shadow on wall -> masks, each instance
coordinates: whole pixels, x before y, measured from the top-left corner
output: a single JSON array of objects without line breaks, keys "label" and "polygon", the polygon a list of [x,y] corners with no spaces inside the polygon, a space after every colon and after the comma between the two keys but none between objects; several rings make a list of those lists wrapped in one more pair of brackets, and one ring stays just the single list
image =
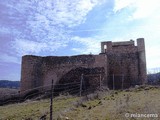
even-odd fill
[{"label": "shadow on wall", "polygon": [[122,74],[116,74],[118,75],[114,74],[112,74],[108,76],[108,85],[109,89],[116,89],[114,90],[122,89],[126,89],[132,87],[134,87],[136,85],[140,85],[141,84],[139,80],[137,78],[130,76],[125,76]]},{"label": "shadow on wall", "polygon": [[[93,91],[93,87],[95,91],[96,90],[98,86],[99,88],[101,78],[104,76],[104,69],[103,67],[87,68],[79,67],[71,70],[67,73],[59,80],[58,84],[62,86],[55,86],[55,88],[58,87],[58,88],[62,88],[63,89],[59,89],[59,92],[65,91],[65,89],[74,88],[72,89],[77,88],[77,91],[79,91],[81,82],[82,82],[82,90],[85,91],[92,88]],[[71,84],[66,85],[66,83],[73,83]],[[71,94],[73,93],[68,92]],[[73,84],[74,82],[75,84],[75,85]],[[65,85],[65,88],[64,86]]]}]

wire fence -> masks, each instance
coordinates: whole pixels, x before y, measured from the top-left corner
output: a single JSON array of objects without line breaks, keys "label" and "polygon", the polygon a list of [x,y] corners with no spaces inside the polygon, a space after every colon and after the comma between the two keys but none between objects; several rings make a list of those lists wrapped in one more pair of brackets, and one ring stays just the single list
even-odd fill
[{"label": "wire fence", "polygon": [[[103,90],[103,85],[104,76],[100,74],[96,75],[84,75],[82,74],[79,82],[62,83],[57,83],[53,85],[53,81],[52,79],[52,84],[48,84],[43,86],[35,87],[37,88],[30,89],[23,91],[19,92],[16,94],[5,95],[3,98],[0,98],[0,105],[3,105],[11,103],[18,103],[23,102],[29,99],[33,99],[37,100],[45,98],[50,98],[50,120],[53,120],[53,101],[54,97],[61,95],[65,95],[65,96],[69,95],[76,96],[83,96],[92,93],[97,90]],[[139,77],[126,76],[122,74],[118,75],[114,74],[107,76],[107,84],[108,88],[115,90],[116,89],[122,89],[122,90],[130,87],[133,86],[141,84],[141,83],[138,78]]]},{"label": "wire fence", "polygon": [[139,78],[138,76],[131,76],[120,74],[111,74],[113,75],[109,75],[107,81],[108,79],[108,85],[109,89],[113,89],[114,90],[119,89],[123,89],[121,90],[126,89],[132,87],[136,86],[134,85],[138,85],[142,84],[142,82]]},{"label": "wire fence", "polygon": [[[0,105],[2,105],[10,103],[17,103],[25,101],[28,99],[37,99],[48,98],[53,94],[54,97],[60,95],[60,94],[64,95],[68,95],[68,94],[81,96],[84,95],[91,93],[97,90],[101,90],[103,89],[103,85],[104,76],[100,74],[98,75],[84,75],[82,74],[79,82],[75,82],[65,83],[57,83],[54,85],[53,86],[53,92],[52,94],[51,91],[51,85],[53,84],[49,84],[41,86],[23,91],[19,92],[16,94],[10,94],[6,95],[1,98],[0,99]],[[107,81],[108,81],[107,85],[109,89],[114,89],[112,90],[119,89],[125,89],[130,87],[133,86],[141,84],[141,82],[136,78],[129,76],[125,76],[121,74],[120,75],[112,74],[107,77]]]},{"label": "wire fence", "polygon": [[54,96],[54,97],[59,95],[61,94],[65,95],[66,94],[70,94],[75,95],[79,94],[80,88],[80,81],[78,84],[78,82],[76,83],[71,83],[61,84],[57,84],[53,86],[53,92],[52,94],[51,91],[51,84],[45,85],[46,86],[41,86],[31,89],[26,90],[21,92],[19,92],[15,94],[10,94],[6,95],[1,98],[0,99],[0,105],[2,105],[10,103],[17,103],[25,101],[28,99],[34,99],[45,98],[49,98],[51,94],[55,95]]}]

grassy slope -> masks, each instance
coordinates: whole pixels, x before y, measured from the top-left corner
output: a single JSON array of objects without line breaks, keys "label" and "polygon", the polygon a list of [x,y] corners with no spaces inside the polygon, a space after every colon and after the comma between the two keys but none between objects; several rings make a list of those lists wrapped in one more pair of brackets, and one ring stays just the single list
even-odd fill
[{"label": "grassy slope", "polygon": [[[12,105],[0,106],[0,120],[8,120],[6,119],[12,120],[16,120],[29,119],[29,118],[34,120],[38,120],[41,116],[46,115],[47,115],[47,118],[49,118],[50,103],[50,99],[44,99],[46,100],[34,101],[27,101],[23,103],[13,104]],[[78,98],[67,98],[62,100],[58,99],[53,101],[54,104],[52,105],[54,106],[53,111],[54,117],[58,117],[54,115],[57,114],[58,116],[58,112],[59,112],[64,109],[69,108],[71,104],[70,104],[71,102],[76,100]]]},{"label": "grassy slope", "polygon": [[[125,120],[125,113],[143,113],[141,114],[147,113],[149,114],[154,113],[158,114],[158,112],[160,117],[160,89],[152,89],[150,90],[142,91],[122,92],[118,92],[118,94],[113,94],[103,98],[103,99],[91,101],[86,102],[85,105],[88,107],[80,107],[69,113],[66,115],[70,118],[73,118],[79,120],[79,119],[90,120]],[[146,118],[142,118],[145,120],[146,120]]]},{"label": "grassy slope", "polygon": [[4,88],[0,88],[0,99],[11,95],[13,94],[17,94],[18,93],[18,89]]},{"label": "grassy slope", "polygon": [[[159,117],[160,115],[160,89],[149,87],[151,88],[145,89],[147,90],[141,89],[135,89],[127,91],[122,91],[112,92],[108,95],[103,95],[98,99],[90,100],[84,103],[77,107],[74,106],[73,102],[77,101],[80,98],[74,98],[60,99],[58,98],[54,99],[54,105],[53,103],[54,109],[53,117],[56,118],[58,117],[63,119],[63,116],[75,120],[125,120],[125,113],[159,113]],[[0,106],[0,119],[18,120],[30,118],[34,120],[39,119],[42,115],[46,114],[48,120],[49,116],[49,108],[50,104],[49,103],[49,99],[45,99],[47,100],[34,101],[30,101],[23,103],[8,105],[4,106]]]}]

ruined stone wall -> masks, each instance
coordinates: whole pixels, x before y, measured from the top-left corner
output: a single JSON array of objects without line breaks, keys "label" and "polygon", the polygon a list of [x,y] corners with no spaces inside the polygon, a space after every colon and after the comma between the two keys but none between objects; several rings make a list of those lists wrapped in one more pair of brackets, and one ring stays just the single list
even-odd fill
[{"label": "ruined stone wall", "polygon": [[139,68],[138,65],[139,60],[138,60],[139,58],[137,48],[137,46],[131,46],[133,45],[126,46],[120,45],[122,46],[114,46],[112,47],[112,51],[107,52],[108,60],[108,68],[109,73],[119,74],[132,77],[138,77]]},{"label": "ruined stone wall", "polygon": [[[118,88],[120,89],[122,84],[122,80],[123,78],[123,82],[124,88],[127,88],[134,84],[139,84],[139,79],[138,74],[139,76],[138,59],[138,53],[136,52],[134,53],[123,53],[109,54],[108,57],[108,82],[109,86],[111,86],[112,86],[113,82],[112,74],[113,76],[114,74],[114,81],[116,86],[120,86]],[[111,88],[113,87],[111,87],[109,87]]]},{"label": "ruined stone wall", "polygon": [[52,79],[54,80],[54,84],[55,84],[67,73],[73,69],[80,67],[89,68],[100,67],[104,67],[106,64],[104,62],[106,58],[104,55],[83,55],[73,56],[67,57],[69,56],[59,57],[51,56],[45,57],[43,57],[28,55],[22,57],[22,64],[21,83],[21,91],[32,89],[39,86],[46,86],[51,84]]},{"label": "ruined stone wall", "polygon": [[23,56],[22,59],[21,74],[21,91],[22,91],[34,88],[42,85],[43,83],[42,79],[43,73],[41,70],[41,63],[42,59],[41,57],[33,56]]},{"label": "ruined stone wall", "polygon": [[147,78],[146,63],[146,58],[145,49],[145,45],[144,38],[138,38],[137,41],[138,52],[139,60],[138,58],[139,62],[139,77],[141,81],[142,85],[143,84],[147,83]]},{"label": "ruined stone wall", "polygon": [[[133,40],[122,42],[112,42],[110,41],[101,43],[101,52],[103,52],[103,54],[106,54],[108,58],[108,69],[107,67],[108,75],[110,76],[114,74],[115,75],[124,75],[126,79],[125,81],[127,85],[128,83],[132,84],[134,81],[134,84],[144,84],[146,81],[146,76],[147,78],[146,71],[146,66],[145,49],[144,39],[140,38],[138,39],[137,40],[137,46],[135,46],[135,44]],[[113,78],[111,77],[110,79],[108,76],[108,82]],[[117,77],[117,79],[121,80],[121,77]],[[105,45],[107,46],[106,51],[105,49]]]},{"label": "ruined stone wall", "polygon": [[[111,80],[109,76],[113,75],[124,75],[125,79],[128,83],[132,83],[132,81],[136,81],[138,83],[144,84],[146,81],[146,64],[144,39],[140,38],[138,39],[137,40],[137,46],[135,46],[135,44],[133,40],[124,42],[112,42],[110,41],[101,43],[101,53],[98,55],[88,55],[66,56],[61,57],[55,56],[50,56],[44,57],[28,55],[22,57],[21,83],[21,91],[25,91],[26,90],[35,88],[40,86],[44,86],[48,87],[51,83],[52,79],[54,80],[54,84],[58,83],[60,79],[61,81],[64,76],[68,75],[69,72],[74,70],[77,68],[90,68],[95,70],[100,68],[103,72],[102,84],[106,86],[108,86],[110,81]],[[96,77],[95,80],[91,81],[91,83],[96,80]],[[71,81],[67,81],[68,84]],[[118,76],[117,79],[119,79]]]}]

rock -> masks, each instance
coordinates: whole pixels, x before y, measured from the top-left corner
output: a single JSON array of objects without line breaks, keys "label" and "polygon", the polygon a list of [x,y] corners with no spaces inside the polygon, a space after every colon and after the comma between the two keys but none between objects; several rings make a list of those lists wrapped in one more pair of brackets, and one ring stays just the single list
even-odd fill
[{"label": "rock", "polygon": [[81,106],[84,107],[88,107],[86,105],[82,103]]}]

